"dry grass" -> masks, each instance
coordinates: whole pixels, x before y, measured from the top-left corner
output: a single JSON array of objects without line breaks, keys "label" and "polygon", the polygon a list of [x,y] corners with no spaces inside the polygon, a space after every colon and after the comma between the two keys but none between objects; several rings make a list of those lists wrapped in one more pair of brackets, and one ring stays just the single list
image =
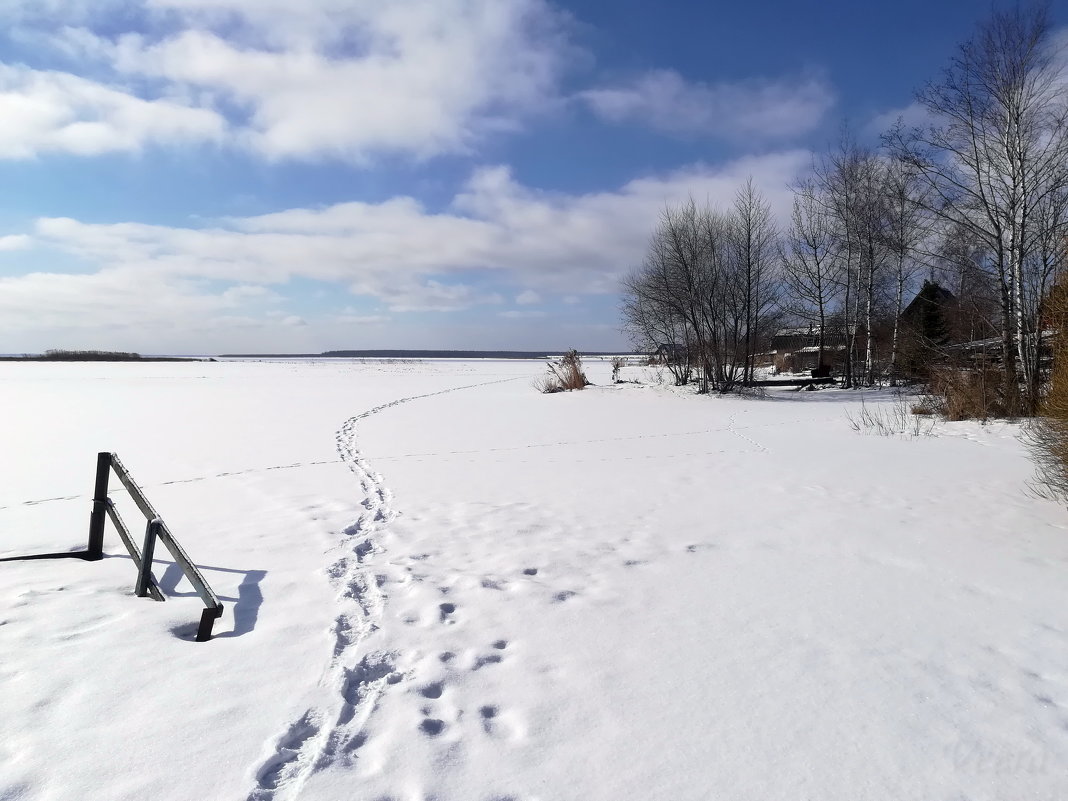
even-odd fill
[{"label": "dry grass", "polygon": [[550,394],[564,391],[564,388],[560,385],[559,381],[555,375],[550,373],[535,379],[532,383],[533,387],[540,393],[545,394]]},{"label": "dry grass", "polygon": [[1032,485],[1039,495],[1058,501],[1068,500],[1068,293],[1055,291],[1051,294],[1047,313],[1055,332],[1052,369],[1039,409],[1039,415],[1030,422],[1025,430],[1024,439],[1036,464],[1036,477]]},{"label": "dry grass", "polygon": [[927,393],[918,405],[917,414],[937,414],[950,421],[975,419],[984,421],[993,418],[1010,416],[1012,410],[1004,398],[1002,373],[993,369],[968,369],[944,367],[932,370]]},{"label": "dry grass", "polygon": [[912,438],[932,435],[936,420],[931,414],[916,414],[906,399],[902,398],[890,407],[878,406],[873,409],[862,401],[860,411],[856,413],[847,412],[846,416],[852,428],[859,433],[872,434],[880,436],[901,436]]},{"label": "dry grass", "polygon": [[535,389],[544,394],[584,389],[589,383],[582,369],[581,358],[576,350],[570,349],[561,359],[549,362],[547,374],[534,382]]}]

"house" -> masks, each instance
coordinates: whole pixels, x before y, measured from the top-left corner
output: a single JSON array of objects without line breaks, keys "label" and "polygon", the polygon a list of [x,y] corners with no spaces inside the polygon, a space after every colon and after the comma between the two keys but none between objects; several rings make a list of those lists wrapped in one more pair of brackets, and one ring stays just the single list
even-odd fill
[{"label": "house", "polygon": [[761,355],[763,363],[774,365],[777,372],[794,373],[809,371],[818,372],[829,375],[831,370],[842,362],[846,348],[844,338],[838,333],[825,329],[823,347],[822,362],[820,362],[819,328],[811,325],[804,327],[782,328],[771,339],[771,351]]},{"label": "house", "polygon": [[933,346],[939,346],[949,344],[953,338],[953,315],[958,305],[956,295],[933,281],[925,280],[922,287],[915,297],[902,312],[899,319],[902,332],[914,333]]},{"label": "house", "polygon": [[925,280],[919,292],[903,311],[899,319],[899,370],[903,375],[918,379],[925,379],[932,364],[946,361],[961,342],[962,338],[958,332],[959,326],[955,325],[959,305],[955,295],[934,281]]}]

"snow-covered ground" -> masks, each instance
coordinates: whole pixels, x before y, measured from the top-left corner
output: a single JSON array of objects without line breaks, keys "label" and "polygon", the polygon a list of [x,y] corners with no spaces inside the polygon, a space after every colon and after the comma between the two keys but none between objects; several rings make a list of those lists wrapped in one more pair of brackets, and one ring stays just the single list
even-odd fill
[{"label": "snow-covered ground", "polygon": [[[941,424],[929,438],[864,436],[845,417],[863,395],[839,391],[771,393],[767,399],[703,398],[662,387],[608,384],[609,363],[593,362],[588,392],[541,396],[530,385],[543,368],[535,362],[273,362],[172,364],[0,364],[0,558],[84,546],[97,450],[116,450],[227,605],[211,643],[190,640],[202,605],[160,550],[155,573],[170,598],[163,604],[132,596],[135,571],[109,524],[104,559],[0,562],[0,798],[6,801],[270,799],[413,801],[774,799],[1052,801],[1068,794],[1068,512],[1024,493],[1031,469],[1012,425]],[[141,532],[141,518],[123,493],[113,493],[128,522]],[[868,393],[870,409],[895,403],[886,393]]]}]

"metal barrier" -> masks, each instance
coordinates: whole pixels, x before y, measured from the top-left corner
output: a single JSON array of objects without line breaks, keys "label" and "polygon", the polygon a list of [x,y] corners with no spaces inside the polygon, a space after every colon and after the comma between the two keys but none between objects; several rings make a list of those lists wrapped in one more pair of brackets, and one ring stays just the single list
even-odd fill
[{"label": "metal barrier", "polygon": [[[88,548],[85,558],[92,561],[103,559],[103,536],[106,519],[110,518],[138,570],[136,593],[138,597],[150,597],[158,601],[166,600],[152,574],[152,561],[157,539],[163,543],[205,605],[196,636],[198,642],[208,641],[211,637],[214,621],[221,616],[223,609],[222,603],[151,504],[115,453],[102,452],[98,454],[94,497],[89,529]],[[112,470],[147,520],[143,549],[139,549],[126,525],[108,494],[109,478]]]}]

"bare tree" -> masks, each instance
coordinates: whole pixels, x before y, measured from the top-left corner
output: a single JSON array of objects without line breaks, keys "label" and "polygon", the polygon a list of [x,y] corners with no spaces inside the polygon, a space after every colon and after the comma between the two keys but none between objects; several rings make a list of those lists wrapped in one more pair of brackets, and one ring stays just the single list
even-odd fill
[{"label": "bare tree", "polygon": [[681,352],[674,352],[666,363],[676,385],[685,385],[689,380],[691,372],[690,354],[691,350],[691,334],[686,322],[669,296],[669,287],[661,281],[658,273],[644,269],[635,271],[624,277],[621,287],[622,295],[621,310],[624,330],[636,348],[654,353],[662,344],[683,345]]},{"label": "bare tree", "polygon": [[750,301],[753,295],[753,288],[746,285],[739,267],[736,219],[731,216],[707,207],[702,213],[702,227],[706,250],[708,283],[705,310],[705,321],[708,332],[711,377],[719,391],[729,391],[738,383],[746,379],[747,353],[744,343],[748,331],[747,320],[751,312]]},{"label": "bare tree", "polygon": [[874,322],[876,313],[877,281],[887,260],[883,227],[885,222],[881,162],[874,154],[860,147],[846,129],[837,147],[815,165],[814,179],[817,195],[832,221],[835,240],[835,252],[843,287],[843,301],[838,317],[843,336],[846,342],[845,386],[855,386],[857,338],[862,329],[865,334],[864,376],[866,384],[874,381]]},{"label": "bare tree", "polygon": [[1051,28],[1046,7],[1016,8],[994,13],[960,49],[940,78],[918,93],[917,100],[933,119],[932,124],[907,131],[899,127],[887,136],[894,154],[911,164],[928,191],[923,207],[947,223],[968,230],[981,241],[988,256],[987,267],[999,283],[1004,377],[1007,390],[1014,391],[1022,378],[1024,412],[1035,410],[1039,386],[1037,314],[1041,299],[1034,290],[1046,285],[1033,271],[1043,269],[1044,260],[1034,256],[1042,241],[1053,241],[1035,231],[1047,227],[1049,237],[1063,236],[1065,221],[1052,212],[1058,205],[1052,201],[1068,182],[1068,104],[1061,70],[1051,46]]},{"label": "bare tree", "polygon": [[[724,392],[751,378],[756,348],[764,339],[778,292],[774,255],[777,235],[768,205],[750,181],[739,193],[734,209],[729,215],[691,201],[665,208],[653,234],[642,266],[622,281],[624,325],[636,343],[678,342],[681,337],[695,358],[701,393],[713,387]],[[689,369],[675,379],[682,384]]]},{"label": "bare tree", "polygon": [[640,339],[648,340],[661,335],[671,344],[676,344],[681,333],[689,351],[691,345],[698,356],[701,392],[707,392],[709,374],[707,332],[703,306],[707,301],[709,280],[701,217],[692,198],[688,203],[675,207],[666,207],[651,238],[642,267],[624,281],[624,318],[626,327]]},{"label": "bare tree", "polygon": [[743,382],[752,382],[755,354],[763,332],[763,324],[777,300],[778,278],[776,267],[776,257],[778,233],[769,205],[757,189],[751,177],[737,192],[731,217],[733,232],[736,273],[743,312]]},{"label": "bare tree", "polygon": [[817,332],[817,367],[824,364],[829,317],[834,301],[842,292],[841,264],[835,257],[835,236],[826,203],[817,197],[818,190],[812,181],[800,183],[794,200],[790,227],[780,248],[784,285],[782,306],[787,313],[814,326]]},{"label": "bare tree", "polygon": [[930,230],[921,197],[923,187],[912,168],[907,162],[895,158],[886,166],[884,191],[886,212],[885,240],[892,258],[893,288],[893,312],[890,356],[887,371],[891,386],[895,385],[898,377],[900,344],[900,321],[904,306],[905,291],[921,266],[918,258],[922,245]]}]

